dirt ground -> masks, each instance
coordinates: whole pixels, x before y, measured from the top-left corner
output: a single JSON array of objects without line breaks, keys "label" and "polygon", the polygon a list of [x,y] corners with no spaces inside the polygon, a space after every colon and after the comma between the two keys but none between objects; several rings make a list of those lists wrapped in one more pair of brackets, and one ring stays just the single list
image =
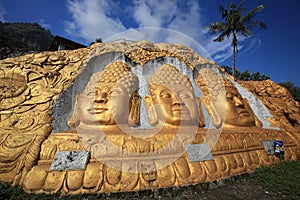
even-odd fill
[{"label": "dirt ground", "polygon": [[[255,200],[262,199],[266,200],[281,199],[285,199],[285,197],[279,194],[272,192],[268,191],[261,186],[257,184],[251,176],[252,175],[244,175],[239,177],[235,177],[228,180],[223,180],[218,182],[201,184],[197,185],[181,187],[177,187],[155,190],[157,191],[144,191],[128,193],[110,194],[102,194],[100,199],[164,199],[177,199],[179,200],[184,199],[194,199],[221,200],[219,199],[228,200],[242,199],[246,200],[248,199]],[[300,199],[300,197],[295,197],[291,199]],[[88,196],[84,199],[90,199]]]},{"label": "dirt ground", "polygon": [[[174,187],[155,190],[151,191],[152,190],[133,192],[92,194],[86,194],[71,196],[73,195],[66,196],[57,194],[48,196],[20,193],[19,190],[13,190],[9,193],[2,191],[0,196],[0,200],[5,199],[19,199],[58,200],[96,200],[100,199],[115,200],[123,199],[138,200],[158,199],[167,200],[197,200],[201,199],[214,200],[236,200],[240,199],[245,200],[268,200],[291,199],[300,200],[300,197],[293,194],[283,195],[278,191],[274,191],[272,192],[265,187],[265,188],[256,182],[254,174],[246,174],[221,180],[216,182],[180,187]],[[296,179],[295,184],[296,186],[298,182]],[[286,191],[280,191],[287,193]]]}]

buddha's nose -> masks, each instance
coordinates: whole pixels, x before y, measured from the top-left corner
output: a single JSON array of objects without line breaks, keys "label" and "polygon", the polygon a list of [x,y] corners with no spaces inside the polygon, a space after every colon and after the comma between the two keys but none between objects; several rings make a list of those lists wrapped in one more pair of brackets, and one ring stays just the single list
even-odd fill
[{"label": "buddha's nose", "polygon": [[107,93],[105,92],[100,92],[102,93],[98,93],[95,98],[95,102],[100,103],[106,103],[107,101]]},{"label": "buddha's nose", "polygon": [[173,96],[172,102],[173,100],[173,105],[175,105],[184,106],[184,102],[178,98],[174,97]]},{"label": "buddha's nose", "polygon": [[238,107],[243,107],[244,105],[241,99],[237,97],[234,97],[235,106]]}]

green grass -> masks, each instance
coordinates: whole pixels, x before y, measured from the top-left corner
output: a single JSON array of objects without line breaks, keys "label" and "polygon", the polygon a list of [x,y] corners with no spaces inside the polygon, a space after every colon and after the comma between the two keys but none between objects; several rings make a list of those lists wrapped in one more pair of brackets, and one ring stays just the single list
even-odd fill
[{"label": "green grass", "polygon": [[[248,178],[253,180],[257,184],[261,185],[267,191],[272,192],[278,194],[279,199],[300,199],[300,158],[296,161],[282,162],[272,167],[261,167],[256,170],[254,174],[248,177]],[[134,198],[137,199],[140,197],[153,197],[153,192],[149,191],[133,192],[126,193],[96,194],[87,194],[64,196],[60,196],[60,194],[48,195],[50,194],[29,194],[24,192],[21,187],[17,186],[12,187],[7,183],[0,183],[0,200],[8,199],[15,200],[23,199],[44,200],[52,200],[57,199],[72,200],[79,199],[83,200],[104,199],[130,199]],[[177,192],[173,189],[170,189],[170,192]],[[181,190],[185,190],[182,187]]]},{"label": "green grass", "polygon": [[273,167],[260,167],[260,168],[256,170],[256,172],[254,176],[255,181],[262,186],[267,190],[280,194],[284,197],[285,196],[291,197],[292,198],[296,197],[300,198],[300,159],[296,160],[298,161],[294,161],[282,162]]}]

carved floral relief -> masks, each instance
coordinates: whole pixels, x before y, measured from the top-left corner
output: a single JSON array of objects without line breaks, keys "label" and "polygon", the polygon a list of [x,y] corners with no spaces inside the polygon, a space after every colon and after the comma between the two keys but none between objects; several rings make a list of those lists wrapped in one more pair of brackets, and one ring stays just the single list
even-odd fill
[{"label": "carved floral relief", "polygon": [[[269,121],[282,130],[263,129],[260,121],[251,109],[248,100],[242,97],[228,76],[220,72],[217,64],[201,57],[191,49],[182,45],[160,44],[153,44],[146,41],[136,42],[117,42],[97,44],[85,49],[71,51],[43,52],[0,61],[0,180],[21,185],[27,192],[61,192],[69,194],[76,194],[84,192],[108,192],[131,191],[183,185],[215,180],[251,171],[262,165],[272,165],[280,161],[273,156],[267,155],[262,145],[263,140],[285,140],[285,160],[295,160],[299,149],[299,137],[292,132],[299,129],[299,106],[286,91],[275,84],[265,81],[260,83],[250,82],[240,84],[259,97],[275,117]],[[59,115],[53,115],[56,103],[72,85],[85,72],[91,69],[91,62],[94,58],[112,52],[120,53],[125,59],[112,60],[100,71],[94,71],[88,76],[82,91],[76,94],[68,122],[70,129],[52,133],[54,117],[59,118]],[[85,170],[77,171],[48,171],[57,151],[89,150],[92,154]],[[163,63],[148,76],[143,77],[135,71],[136,66],[145,67],[149,61],[166,57],[176,58],[185,64],[187,69],[192,72],[192,76],[185,75],[173,64]],[[186,144],[201,144],[208,143],[215,159],[199,162],[190,162],[186,152]],[[139,129],[144,107],[150,127],[143,130]],[[148,94],[140,96],[141,78],[146,78]],[[208,126],[206,119],[212,120],[213,127]],[[210,68],[200,67],[209,64]]]}]

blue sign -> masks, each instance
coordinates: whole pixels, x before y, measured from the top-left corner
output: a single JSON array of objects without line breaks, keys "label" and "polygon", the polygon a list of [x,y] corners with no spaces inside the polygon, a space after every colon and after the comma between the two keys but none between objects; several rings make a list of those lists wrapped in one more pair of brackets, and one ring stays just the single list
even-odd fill
[{"label": "blue sign", "polygon": [[284,150],[283,141],[278,140],[274,140],[274,153],[277,154],[283,154],[284,152]]}]

